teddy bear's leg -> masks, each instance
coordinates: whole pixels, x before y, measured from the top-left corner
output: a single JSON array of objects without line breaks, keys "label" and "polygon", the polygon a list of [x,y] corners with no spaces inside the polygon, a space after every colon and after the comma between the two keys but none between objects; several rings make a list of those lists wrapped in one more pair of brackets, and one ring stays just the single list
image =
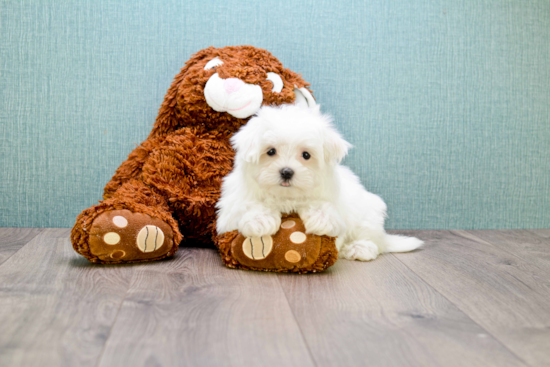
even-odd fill
[{"label": "teddy bear's leg", "polygon": [[154,139],[148,139],[134,149],[129,155],[126,161],[121,164],[111,179],[106,185],[104,189],[103,199],[108,199],[113,196],[120,187],[125,183],[140,176],[142,172],[143,165],[144,165],[153,149],[165,139],[163,138],[156,138]]},{"label": "teddy bear's leg", "polygon": [[146,185],[141,181],[132,179],[125,183],[108,199],[83,211],[78,217],[71,234],[72,243],[75,250],[93,262],[104,263],[114,263],[148,261],[158,260],[172,255],[177,251],[177,247],[182,238],[177,224],[172,215],[166,199],[153,189]]}]

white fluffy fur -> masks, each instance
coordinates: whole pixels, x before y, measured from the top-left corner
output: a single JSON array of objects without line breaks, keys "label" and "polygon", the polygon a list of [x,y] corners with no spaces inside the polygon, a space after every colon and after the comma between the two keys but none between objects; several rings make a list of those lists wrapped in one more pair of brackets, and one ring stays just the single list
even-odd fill
[{"label": "white fluffy fur", "polygon": [[[262,107],[255,116],[233,136],[232,143],[237,152],[233,171],[224,179],[221,198],[217,205],[218,210],[217,229],[219,234],[237,229],[247,237],[275,234],[281,225],[281,213],[297,212],[304,222],[308,234],[338,236],[336,243],[341,257],[351,260],[369,261],[376,258],[379,253],[412,251],[422,245],[422,241],[415,238],[385,234],[386,205],[380,197],[367,191],[350,169],[339,164],[351,146],[333,127],[331,116],[320,114],[319,107],[307,108],[290,105],[277,107]],[[280,173],[281,168],[291,168],[295,174],[285,185]],[[308,152],[312,158],[307,160],[303,158],[303,152]],[[271,149],[275,149],[277,154],[270,156],[266,153]]]}]

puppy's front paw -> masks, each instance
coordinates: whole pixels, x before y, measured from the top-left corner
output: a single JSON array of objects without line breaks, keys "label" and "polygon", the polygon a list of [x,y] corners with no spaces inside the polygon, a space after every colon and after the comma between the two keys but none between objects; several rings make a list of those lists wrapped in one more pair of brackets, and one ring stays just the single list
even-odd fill
[{"label": "puppy's front paw", "polygon": [[239,223],[239,232],[246,237],[261,237],[265,235],[274,235],[278,230],[280,226],[281,222],[281,218],[269,214],[258,212],[254,212],[250,213],[247,213]]},{"label": "puppy's front paw", "polygon": [[306,234],[327,235],[331,237],[335,237],[343,235],[345,231],[345,225],[339,215],[333,210],[329,208],[318,208],[314,209],[311,209],[303,214],[302,219],[306,228]]},{"label": "puppy's front paw", "polygon": [[377,245],[371,241],[364,241],[356,241],[346,246],[339,251],[339,255],[348,260],[368,261],[376,259],[379,253],[379,249]]}]

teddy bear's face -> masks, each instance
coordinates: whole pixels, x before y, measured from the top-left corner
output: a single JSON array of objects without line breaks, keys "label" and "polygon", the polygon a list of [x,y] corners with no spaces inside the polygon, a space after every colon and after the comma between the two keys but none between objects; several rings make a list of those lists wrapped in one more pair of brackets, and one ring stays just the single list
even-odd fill
[{"label": "teddy bear's face", "polygon": [[204,88],[204,94],[207,104],[216,111],[221,112],[226,112],[235,117],[240,118],[246,118],[254,114],[261,106],[265,96],[272,99],[274,95],[281,93],[284,86],[283,78],[275,71],[268,71],[260,66],[247,64],[234,60],[229,59],[225,68],[226,63],[218,57],[216,57],[206,63],[204,70],[212,72]]},{"label": "teddy bear's face", "polygon": [[182,70],[177,96],[177,111],[185,125],[201,124],[213,129],[222,125],[238,128],[257,112],[261,105],[278,105],[299,102],[309,104],[315,104],[314,99],[306,88],[307,83],[301,79],[300,75],[284,68],[282,64],[266,50],[258,49],[251,46],[216,48],[211,47],[201,51],[193,56]]}]

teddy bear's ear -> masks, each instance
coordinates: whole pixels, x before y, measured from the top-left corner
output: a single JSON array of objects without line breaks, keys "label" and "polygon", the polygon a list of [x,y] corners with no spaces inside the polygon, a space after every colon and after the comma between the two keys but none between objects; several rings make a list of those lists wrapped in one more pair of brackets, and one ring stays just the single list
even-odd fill
[{"label": "teddy bear's ear", "polygon": [[295,105],[312,108],[312,107],[316,106],[316,103],[314,98],[307,88],[303,87],[298,89],[296,85],[294,91],[295,95]]}]

